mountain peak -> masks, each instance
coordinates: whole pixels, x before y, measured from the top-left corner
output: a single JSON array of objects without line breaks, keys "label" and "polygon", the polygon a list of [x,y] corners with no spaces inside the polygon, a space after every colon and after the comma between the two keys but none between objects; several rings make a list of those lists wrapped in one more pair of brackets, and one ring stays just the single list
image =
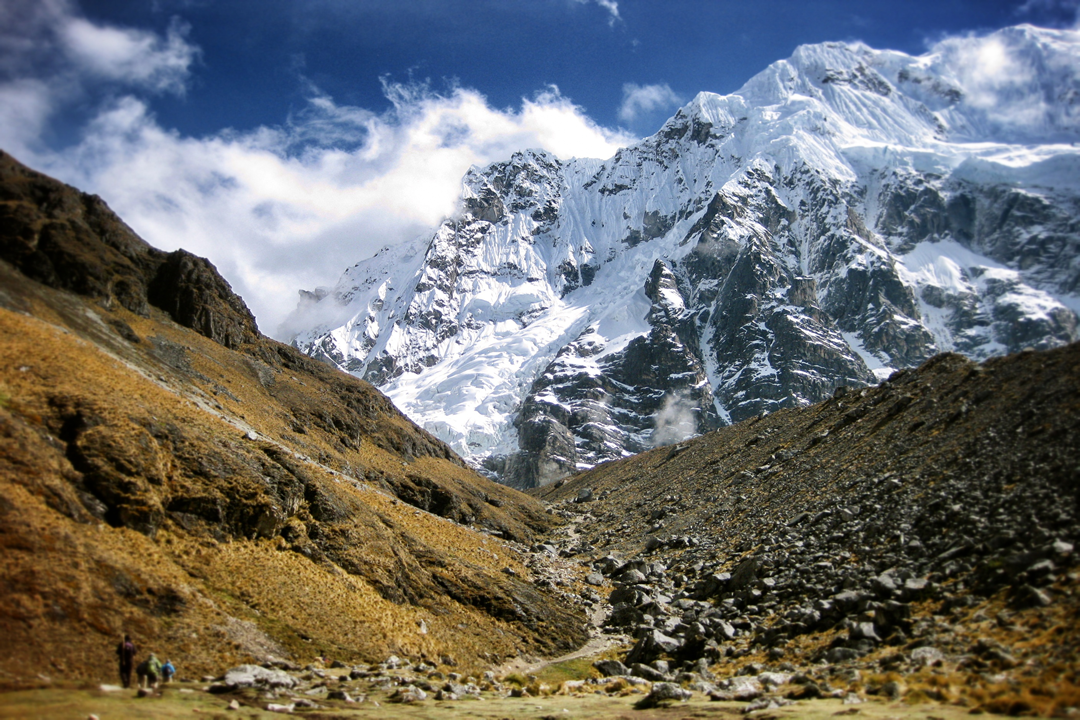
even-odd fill
[{"label": "mountain peak", "polygon": [[[372,261],[368,271],[346,273],[333,296],[353,298],[348,321],[297,337],[300,348],[379,383],[417,420],[495,476],[525,485],[679,438],[658,430],[664,408],[689,421],[664,425],[694,432],[827,397],[836,387],[868,384],[947,349],[979,359],[1032,346],[1049,347],[1077,339],[1080,238],[1080,152],[1068,145],[1028,142],[1069,130],[1071,108],[1066,102],[1025,115],[1009,104],[1018,88],[1039,88],[1040,97],[1072,97],[1075,35],[1023,29],[945,42],[919,58],[848,42],[807,45],[761,72],[731,96],[701,92],[651,136],[605,160],[559,160],[541,151],[525,151],[467,175],[460,211],[429,235],[425,249],[401,249],[399,260]],[[970,60],[985,56],[1024,73],[989,79]]]}]

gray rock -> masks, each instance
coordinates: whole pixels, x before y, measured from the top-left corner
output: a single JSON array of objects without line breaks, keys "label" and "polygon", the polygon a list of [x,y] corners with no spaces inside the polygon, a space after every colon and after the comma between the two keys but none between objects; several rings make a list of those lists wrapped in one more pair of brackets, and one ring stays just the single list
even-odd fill
[{"label": "gray rock", "polygon": [[897,590],[897,585],[895,580],[890,573],[884,573],[872,579],[872,585],[879,598],[890,598]]},{"label": "gray rock", "polygon": [[389,701],[399,703],[411,703],[422,702],[427,699],[427,694],[421,689],[412,685],[408,685],[399,688],[390,696]]},{"label": "gray rock", "polygon": [[851,638],[856,640],[863,639],[879,643],[881,639],[877,633],[873,622],[864,621],[854,623],[849,632]]},{"label": "gray rock", "polygon": [[944,653],[937,648],[930,646],[925,646],[914,649],[911,653],[910,657],[912,662],[916,665],[922,667],[931,666],[943,660],[944,660]]},{"label": "gray rock", "polygon": [[636,703],[635,707],[639,709],[646,709],[656,707],[662,703],[676,701],[685,702],[692,698],[692,693],[673,683],[665,682],[657,682],[653,687],[649,694],[644,698]]},{"label": "gray rock", "polygon": [[764,693],[764,686],[756,678],[748,677],[731,677],[717,684],[718,691],[711,696],[713,700],[724,701],[749,701],[761,697]]},{"label": "gray rock", "polygon": [[234,688],[249,687],[292,688],[298,684],[296,678],[281,670],[264,668],[256,665],[241,665],[227,671],[223,681],[224,685]]},{"label": "gray rock", "polygon": [[630,668],[629,674],[633,676],[642,678],[650,681],[657,682],[664,681],[668,679],[665,673],[658,670],[650,665],[639,663],[634,663]]},{"label": "gray rock", "polygon": [[268,703],[266,709],[268,712],[291,713],[296,709],[296,703],[283,704],[275,703]]},{"label": "gray rock", "polygon": [[751,557],[741,563],[735,570],[731,577],[729,584],[729,590],[732,592],[737,592],[757,580],[756,572],[759,567],[760,561],[755,557]]},{"label": "gray rock", "polygon": [[715,621],[712,626],[721,637],[727,640],[733,640],[738,634],[738,632],[733,625],[724,620],[720,619]]},{"label": "gray rock", "polygon": [[766,687],[778,687],[789,682],[791,675],[787,673],[773,672],[766,672],[758,675],[756,680]]},{"label": "gray rock", "polygon": [[1014,605],[1021,608],[1036,607],[1048,607],[1053,601],[1047,593],[1030,585],[1025,584],[1015,590],[1012,601]]},{"label": "gray rock", "polygon": [[826,661],[831,664],[835,664],[852,661],[859,657],[859,653],[854,649],[843,647],[836,647],[830,649],[826,654]]},{"label": "gray rock", "polygon": [[665,635],[658,628],[648,628],[640,637],[634,647],[626,657],[626,662],[631,664],[638,663],[647,663],[655,659],[660,655],[672,655],[683,645],[679,640]]},{"label": "gray rock", "polygon": [[619,676],[630,674],[629,669],[621,662],[617,660],[600,660],[593,663],[593,667],[597,669],[604,677]]},{"label": "gray rock", "polygon": [[745,715],[759,710],[772,709],[776,709],[780,707],[793,704],[793,701],[784,698],[762,697],[746,705],[742,711]]}]

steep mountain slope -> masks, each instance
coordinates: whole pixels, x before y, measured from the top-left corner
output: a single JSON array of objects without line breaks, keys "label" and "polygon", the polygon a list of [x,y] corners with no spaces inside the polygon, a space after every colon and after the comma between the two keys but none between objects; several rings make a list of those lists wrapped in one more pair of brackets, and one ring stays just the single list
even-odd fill
[{"label": "steep mountain slope", "polygon": [[297,348],[380,385],[409,416],[504,482],[528,488],[586,467],[759,414],[825,399],[837,385],[864,386],[946,350],[979,359],[1028,347],[1053,347],[1076,339],[1080,282],[1080,152],[1077,148],[1080,46],[1076,33],[1020,26],[982,39],[1032,69],[991,88],[950,48],[920,58],[846,43],[805,46],[755,77],[732,96],[701,93],[652,136],[604,161],[559,159],[530,150],[465,176],[460,210],[430,235],[347,269],[335,289],[306,293],[293,321],[314,327],[293,339]]},{"label": "steep mountain slope", "polygon": [[701,670],[701,658],[714,675],[737,676],[722,684],[731,695],[755,696],[791,679],[793,695],[815,698],[834,691],[930,697],[1009,714],[1068,715],[1080,694],[1080,603],[1077,545],[1080,541],[1080,343],[1061,348],[996,358],[977,365],[956,354],[939,355],[915,370],[901,371],[877,387],[837,392],[833,398],[807,408],[787,409],[601,467],[534,491],[570,521],[562,546],[616,581],[609,624],[633,631],[637,643],[621,660],[627,664],[670,661],[670,673]]},{"label": "steep mountain slope", "polygon": [[473,669],[515,654],[561,652],[584,642],[583,616],[569,573],[554,587],[555,574],[521,545],[554,522],[537,501],[474,474],[448,447],[404,418],[375,388],[260,335],[250,312],[206,260],[181,252],[166,254],[147,246],[97,199],[27,169],[0,153],[0,432],[0,629],[4,636],[0,672],[5,682],[38,674],[111,679],[116,638],[131,631],[142,649],[174,658],[185,677],[217,672],[231,664],[273,656],[303,663],[318,655],[346,661],[382,662],[390,653]]}]

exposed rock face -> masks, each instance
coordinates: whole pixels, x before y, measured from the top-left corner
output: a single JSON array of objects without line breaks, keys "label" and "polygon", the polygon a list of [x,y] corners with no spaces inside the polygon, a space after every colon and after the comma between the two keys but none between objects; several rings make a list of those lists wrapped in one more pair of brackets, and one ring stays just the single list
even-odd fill
[{"label": "exposed rock face", "polygon": [[148,299],[150,303],[166,311],[176,321],[231,349],[236,349],[246,342],[252,342],[259,336],[254,318],[241,299],[232,292],[230,287],[209,261],[180,249],[168,255],[158,268],[148,290]]},{"label": "exposed rock face", "polygon": [[[293,342],[304,351],[379,384],[418,422],[508,484],[543,484],[571,471],[727,423],[824,399],[838,386],[865,386],[947,350],[980,359],[1029,347],[1046,348],[1076,340],[1080,273],[1080,153],[1061,140],[1077,139],[1076,123],[1055,110],[1030,128],[1005,127],[986,117],[946,55],[916,58],[857,45],[829,44],[801,47],[727,97],[702,93],[650,137],[604,161],[560,159],[531,150],[466,175],[461,210],[428,237],[349,268],[333,291],[308,296],[307,307],[344,318],[301,333]],[[1073,67],[1076,41],[1060,33],[1023,27],[1002,30],[994,40],[1039,61],[1044,69],[1030,87],[1032,97],[1068,97],[1076,81],[1052,68]],[[675,407],[683,432],[669,431],[664,409]]]},{"label": "exposed rock face", "polygon": [[98,196],[89,195],[25,167],[8,154],[0,152],[0,257],[34,280],[98,300],[106,309],[115,303],[139,315],[147,316],[150,304],[166,311],[173,320],[233,349],[260,336],[254,317],[210,262],[181,250],[168,254],[149,246],[113,213]]}]

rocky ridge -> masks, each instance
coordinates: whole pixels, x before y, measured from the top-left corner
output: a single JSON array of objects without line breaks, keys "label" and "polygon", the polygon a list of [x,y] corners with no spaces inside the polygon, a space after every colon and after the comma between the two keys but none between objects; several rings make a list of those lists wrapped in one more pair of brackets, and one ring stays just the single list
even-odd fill
[{"label": "rocky ridge", "polygon": [[490,475],[519,488],[544,484],[586,467],[771,411],[823,401],[838,386],[866,386],[948,350],[979,360],[1029,347],[1048,348],[1077,340],[1080,186],[1071,100],[1075,77],[1052,69],[1075,67],[1078,52],[1073,35],[1023,26],[999,31],[990,38],[1011,54],[1040,60],[1029,89],[1032,98],[1051,91],[1045,116],[1030,127],[1007,126],[987,113],[954,57],[946,53],[917,57],[841,43],[805,46],[763,71],[732,96],[701,93],[654,134],[607,160],[561,160],[541,151],[527,151],[465,175],[460,210],[429,235],[347,269],[336,287],[306,294],[293,322],[304,329],[292,342],[304,352],[377,383],[414,419]]}]

